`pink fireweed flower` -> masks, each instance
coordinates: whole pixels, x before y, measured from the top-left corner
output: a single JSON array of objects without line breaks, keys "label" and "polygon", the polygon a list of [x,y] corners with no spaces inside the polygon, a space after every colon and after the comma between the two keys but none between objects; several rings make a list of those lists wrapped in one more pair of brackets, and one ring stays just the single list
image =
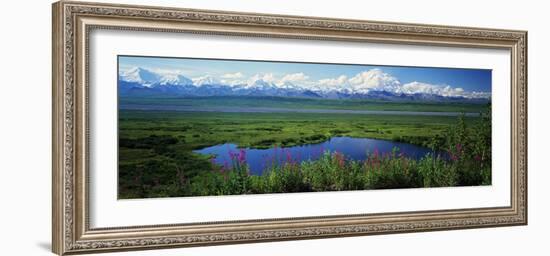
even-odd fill
[{"label": "pink fireweed flower", "polygon": [[377,148],[374,150],[374,155],[373,153],[374,158],[378,158],[379,154],[379,152]]},{"label": "pink fireweed flower", "polygon": [[451,159],[454,161],[458,160],[458,156],[451,153]]},{"label": "pink fireweed flower", "polygon": [[344,161],[344,157],[342,153],[336,151],[334,154],[333,154],[337,164],[340,167],[338,168],[343,168],[345,163]]},{"label": "pink fireweed flower", "polygon": [[458,143],[460,144],[456,144],[456,150],[459,155],[462,154],[462,150],[463,150],[462,144]]},{"label": "pink fireweed flower", "polygon": [[264,155],[264,164],[262,164],[266,167],[263,169],[268,168],[269,168],[274,165],[274,159],[271,157],[267,155]]},{"label": "pink fireweed flower", "polygon": [[481,161],[482,159],[480,155],[477,155],[474,157],[475,161]]},{"label": "pink fireweed flower", "polygon": [[292,156],[290,150],[286,150],[286,159],[287,163],[291,163],[293,162],[292,160]]},{"label": "pink fireweed flower", "polygon": [[320,146],[319,151],[319,156],[322,156],[324,153],[324,147],[322,146]]},{"label": "pink fireweed flower", "polygon": [[372,160],[374,169],[380,171],[381,171],[381,164],[383,160],[383,157],[378,149],[376,148],[374,152],[373,158]]},{"label": "pink fireweed flower", "polygon": [[237,158],[238,162],[241,164],[243,164],[246,160],[246,152],[245,150],[241,148],[239,151]]},{"label": "pink fireweed flower", "polygon": [[229,150],[228,154],[229,154],[230,159],[233,160],[235,159],[236,155],[232,150]]}]

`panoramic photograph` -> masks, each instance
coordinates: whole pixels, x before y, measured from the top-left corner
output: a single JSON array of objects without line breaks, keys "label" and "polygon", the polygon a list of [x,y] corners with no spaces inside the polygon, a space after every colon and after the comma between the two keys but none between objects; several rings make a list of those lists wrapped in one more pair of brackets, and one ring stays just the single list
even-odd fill
[{"label": "panoramic photograph", "polygon": [[336,63],[317,63],[137,56],[118,56],[118,198],[123,199],[280,193],[475,186],[491,185],[491,103],[492,71],[485,69],[473,69],[367,65]]}]

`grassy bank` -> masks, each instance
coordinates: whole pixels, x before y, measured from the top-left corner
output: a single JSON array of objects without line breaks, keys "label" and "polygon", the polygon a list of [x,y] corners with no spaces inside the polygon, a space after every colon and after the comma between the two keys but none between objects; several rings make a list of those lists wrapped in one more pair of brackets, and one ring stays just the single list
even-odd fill
[{"label": "grassy bank", "polygon": [[[361,115],[357,114],[275,113],[232,113],[139,111],[129,110],[119,112],[119,134],[122,139],[139,139],[154,135],[159,136],[170,136],[176,138],[179,146],[191,149],[196,149],[208,146],[230,142],[237,144],[241,147],[266,148],[274,145],[289,146],[322,142],[333,136],[344,136],[393,140],[398,140],[426,146],[429,138],[442,132],[456,122],[456,117],[434,116]],[[476,118],[465,118],[465,122],[473,122]]]}]

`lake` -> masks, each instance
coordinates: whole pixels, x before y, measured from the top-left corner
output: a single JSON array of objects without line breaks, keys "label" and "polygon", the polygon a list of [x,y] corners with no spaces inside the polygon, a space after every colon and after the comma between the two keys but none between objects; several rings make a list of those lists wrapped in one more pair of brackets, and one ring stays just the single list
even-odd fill
[{"label": "lake", "polygon": [[[421,158],[432,151],[428,148],[410,144],[385,140],[366,138],[340,137],[333,137],[329,140],[321,143],[296,146],[264,149],[243,148],[246,154],[246,161],[250,168],[251,174],[257,175],[261,175],[262,171],[274,163],[281,164],[289,160],[298,162],[310,160],[316,160],[326,151],[342,153],[347,159],[360,160],[365,160],[368,154],[377,151],[381,154],[391,153],[394,147],[399,148],[399,153],[403,153],[407,157],[417,159]],[[220,165],[231,165],[231,153],[238,153],[240,149],[235,144],[229,143],[207,147],[193,152],[202,154],[215,155],[214,162]]]}]

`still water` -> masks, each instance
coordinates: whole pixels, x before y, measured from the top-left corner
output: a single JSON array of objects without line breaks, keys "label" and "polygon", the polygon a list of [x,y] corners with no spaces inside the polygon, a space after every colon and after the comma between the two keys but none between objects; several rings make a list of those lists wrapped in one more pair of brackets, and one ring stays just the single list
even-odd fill
[{"label": "still water", "polygon": [[[410,144],[385,140],[365,138],[339,137],[333,137],[329,140],[321,143],[296,146],[264,149],[243,148],[246,158],[246,162],[249,166],[252,175],[260,175],[263,170],[275,164],[281,164],[288,161],[293,161],[298,162],[310,160],[316,160],[326,151],[342,153],[347,159],[360,160],[365,160],[368,154],[377,151],[381,155],[392,152],[393,148],[399,148],[399,153],[403,153],[407,157],[417,159],[421,158],[432,151],[428,148]],[[215,155],[213,161],[220,165],[231,166],[231,154],[236,154],[241,150],[234,144],[228,143],[213,146],[193,151],[202,154]]]}]

